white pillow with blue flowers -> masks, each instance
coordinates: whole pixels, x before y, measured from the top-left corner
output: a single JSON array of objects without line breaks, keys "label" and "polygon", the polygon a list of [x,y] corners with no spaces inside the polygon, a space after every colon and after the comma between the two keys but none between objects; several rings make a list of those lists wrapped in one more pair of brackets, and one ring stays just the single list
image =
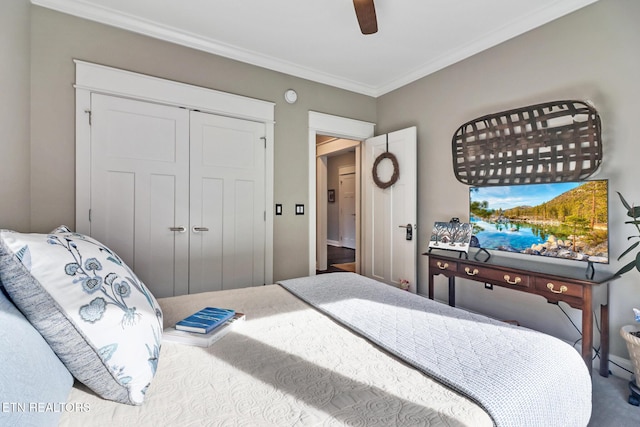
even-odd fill
[{"label": "white pillow with blue flowers", "polygon": [[0,231],[0,279],[14,302],[47,341],[54,351],[75,377],[103,398],[127,404],[140,405],[156,372],[162,334],[162,312],[154,297],[128,266],[110,249],[90,237],[71,232],[65,227],[61,227],[48,234],[25,234],[7,230]]}]

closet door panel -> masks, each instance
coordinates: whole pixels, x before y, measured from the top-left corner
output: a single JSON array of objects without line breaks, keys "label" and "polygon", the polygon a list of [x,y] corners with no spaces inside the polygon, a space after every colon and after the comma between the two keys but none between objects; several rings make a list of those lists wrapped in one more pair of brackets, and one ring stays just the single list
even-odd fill
[{"label": "closet door panel", "polygon": [[[112,170],[106,174],[106,192],[96,194],[96,204],[103,205],[105,222],[104,227],[99,230],[103,233],[96,231],[92,236],[104,243],[113,250],[129,265],[133,265],[134,260],[135,202],[135,173]],[[100,212],[96,210],[93,215],[101,218]]]},{"label": "closet door panel", "polygon": [[[181,265],[186,271],[187,263],[185,249],[176,244],[176,239],[186,239],[187,235],[186,230],[188,223],[180,224],[186,228],[184,233],[171,231],[167,224],[173,224],[175,220],[175,207],[179,198],[176,177],[171,175],[153,174],[150,177],[148,192],[149,196],[148,205],[148,210],[149,227],[139,227],[140,235],[136,237],[138,241],[149,241],[149,252],[139,254],[136,260],[136,267],[148,280],[149,284],[168,283],[174,282],[176,277],[183,277],[182,281],[187,279],[187,271],[180,272]],[[168,287],[156,297],[173,296],[174,289]]]},{"label": "closet door panel", "polygon": [[[156,297],[164,297],[188,293],[188,265],[189,223],[189,115],[185,109],[97,94],[92,94],[91,179],[91,235],[113,249],[134,271]],[[182,226],[186,232],[176,231]]]},{"label": "closet door panel", "polygon": [[[224,231],[224,211],[223,194],[224,180],[212,178],[203,178],[193,184],[191,190],[192,198],[200,202],[192,203],[191,221],[195,226],[205,224],[206,231],[194,231],[192,226],[191,235],[190,256],[192,260],[190,264],[190,281],[189,292],[194,293],[222,289],[223,281],[223,266],[225,245],[223,241]],[[202,258],[206,255],[206,263]]]},{"label": "closet door panel", "polygon": [[[264,262],[265,252],[265,149],[264,144],[265,124],[195,112],[191,112],[191,177],[192,189],[191,198],[192,242],[196,238],[202,241],[201,245],[191,247],[190,260],[190,293],[204,291],[237,288],[264,284],[265,268]],[[215,180],[221,186],[214,192],[200,191],[208,180]],[[219,266],[221,270],[209,271],[209,277],[201,273],[214,266]],[[198,232],[192,227],[200,227],[208,230]]]},{"label": "closet door panel", "polygon": [[252,202],[255,195],[254,185],[253,181],[238,180],[233,183],[233,199],[235,215],[233,229],[229,234],[235,241],[234,255],[230,262],[231,277],[229,279],[228,287],[242,287],[244,283],[253,283],[253,231],[252,233],[253,225],[253,209]]}]

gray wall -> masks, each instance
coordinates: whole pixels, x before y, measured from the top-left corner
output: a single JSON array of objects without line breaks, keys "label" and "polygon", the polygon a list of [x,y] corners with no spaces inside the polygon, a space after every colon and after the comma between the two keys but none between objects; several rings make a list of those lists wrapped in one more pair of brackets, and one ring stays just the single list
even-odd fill
[{"label": "gray wall", "polygon": [[30,148],[29,144],[30,136],[29,130],[30,118],[29,104],[30,82],[30,58],[29,54],[30,36],[30,5],[28,0],[14,0],[3,3],[0,15],[0,155],[0,198],[0,227],[24,231],[30,231],[30,162],[29,158]]},{"label": "gray wall", "polygon": [[[435,220],[447,220],[452,217],[468,218],[468,188],[455,179],[452,166],[451,139],[458,126],[467,121],[486,114],[546,101],[566,99],[592,100],[602,120],[604,160],[597,177],[610,179],[610,246],[612,265],[604,268],[612,270],[618,266],[616,259],[626,246],[626,237],[634,230],[623,224],[624,212],[615,191],[619,191],[630,201],[640,202],[640,188],[633,173],[637,171],[640,148],[636,127],[640,110],[640,56],[637,51],[640,44],[640,2],[629,0],[602,0],[592,5],[383,96],[378,99],[378,131],[385,132],[412,125],[418,128],[419,223],[423,232],[419,233],[419,247],[426,247],[427,231]],[[518,319],[522,323],[573,341],[580,337],[557,307],[546,303],[541,298],[498,289],[487,291],[477,285],[459,287],[457,302],[465,307],[506,319]],[[614,354],[629,358],[618,332],[621,325],[633,322],[632,306],[640,308],[640,275],[636,272],[612,283],[610,305],[612,350]],[[421,292],[426,294],[427,260],[421,256],[419,269]],[[437,297],[446,299],[444,282],[439,282]],[[568,309],[574,319],[577,315],[574,310]]]},{"label": "gray wall", "polygon": [[[322,112],[372,122],[376,122],[376,102],[373,98],[282,74],[74,17],[32,5],[31,10],[31,97],[32,111],[31,145],[32,155],[31,164],[23,160],[17,168],[30,171],[32,184],[31,209],[25,206],[20,213],[25,217],[31,216],[31,229],[36,232],[45,232],[60,224],[74,225],[74,210],[75,126],[73,85],[75,76],[73,58],[269,101],[276,103],[275,148],[275,202],[283,204],[284,214],[274,218],[274,280],[308,275],[308,216],[295,216],[293,206],[297,203],[308,205],[308,110]],[[299,94],[298,102],[292,106],[284,102],[283,94],[287,88],[294,88]]]}]

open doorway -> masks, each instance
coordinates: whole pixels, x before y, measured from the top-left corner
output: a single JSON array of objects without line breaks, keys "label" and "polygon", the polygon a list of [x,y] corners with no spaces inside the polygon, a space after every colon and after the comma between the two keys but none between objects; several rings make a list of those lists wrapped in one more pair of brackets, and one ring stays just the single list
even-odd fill
[{"label": "open doorway", "polygon": [[319,195],[323,196],[326,188],[326,197],[318,197],[317,206],[317,225],[318,259],[316,273],[344,271],[355,272],[359,270],[356,265],[360,221],[358,217],[359,189],[360,180],[357,171],[357,153],[359,154],[360,141],[317,134],[316,139],[317,168],[316,181]]},{"label": "open doorway", "polygon": [[[326,208],[328,196],[326,177],[327,154],[338,150],[327,150],[330,152],[318,154],[317,141],[317,135],[323,135],[335,138],[345,138],[354,141],[356,156],[356,177],[361,175],[361,141],[373,137],[375,124],[358,120],[316,112],[309,111],[308,165],[309,201],[309,259],[309,275],[316,275],[318,270],[326,269],[327,250],[326,235],[326,220],[319,220],[320,215],[326,215]],[[356,272],[360,272],[361,257],[365,255],[360,231],[360,227],[356,227]],[[356,185],[356,200],[359,201],[361,196],[361,185]],[[357,218],[362,216],[360,202],[356,203]]]}]

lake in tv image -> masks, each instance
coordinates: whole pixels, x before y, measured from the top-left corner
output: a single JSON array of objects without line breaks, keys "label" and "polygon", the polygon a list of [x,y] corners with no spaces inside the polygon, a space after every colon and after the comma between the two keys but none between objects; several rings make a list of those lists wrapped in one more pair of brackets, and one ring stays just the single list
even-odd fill
[{"label": "lake in tv image", "polygon": [[608,180],[594,180],[589,181],[540,184],[530,184],[484,187],[470,187],[470,221],[481,248],[566,259],[604,263],[609,263],[608,244]]}]

